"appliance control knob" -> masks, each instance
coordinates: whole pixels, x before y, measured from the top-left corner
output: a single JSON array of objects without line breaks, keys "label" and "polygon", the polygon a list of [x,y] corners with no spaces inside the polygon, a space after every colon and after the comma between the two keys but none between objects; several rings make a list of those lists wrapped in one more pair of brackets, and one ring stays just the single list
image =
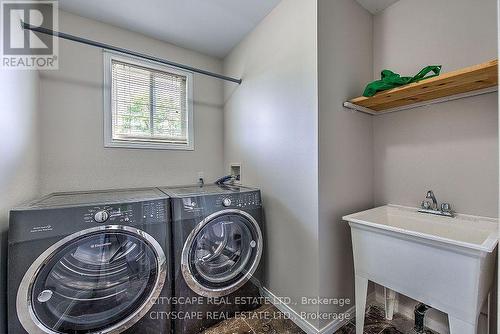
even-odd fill
[{"label": "appliance control knob", "polygon": [[223,206],[226,207],[230,206],[232,203],[231,199],[229,198],[224,198],[222,202]]},{"label": "appliance control knob", "polygon": [[94,216],[94,220],[99,223],[102,223],[108,220],[109,218],[109,214],[106,210],[103,210],[96,212]]}]

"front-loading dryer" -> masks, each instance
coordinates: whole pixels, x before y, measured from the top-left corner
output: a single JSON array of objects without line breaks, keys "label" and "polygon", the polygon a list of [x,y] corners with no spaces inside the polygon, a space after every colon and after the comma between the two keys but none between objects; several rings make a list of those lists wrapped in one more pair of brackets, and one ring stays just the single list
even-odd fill
[{"label": "front-loading dryer", "polygon": [[206,185],[204,186],[169,187],[159,188],[171,197],[173,242],[174,292],[172,319],[175,333],[184,334],[195,334],[239,312],[250,311],[260,306],[263,300],[260,294],[261,267],[260,262],[263,249],[262,223],[263,219],[260,190],[241,186]]},{"label": "front-loading dryer", "polygon": [[168,317],[169,307],[168,299],[171,295],[170,263],[169,198],[157,189],[135,189],[92,192],[62,193],[50,195],[23,207],[11,211],[10,216],[8,268],[8,323],[9,333],[49,334],[64,333],[125,333],[129,334],[144,333],[170,333],[171,327]]}]

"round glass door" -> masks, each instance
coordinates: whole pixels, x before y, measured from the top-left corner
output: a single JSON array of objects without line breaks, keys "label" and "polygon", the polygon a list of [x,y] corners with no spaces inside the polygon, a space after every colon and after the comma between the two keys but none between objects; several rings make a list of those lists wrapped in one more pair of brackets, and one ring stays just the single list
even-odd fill
[{"label": "round glass door", "polygon": [[135,323],[138,319],[135,315],[149,305],[151,296],[159,293],[163,285],[165,258],[157,242],[149,236],[149,241],[144,238],[145,233],[132,233],[128,231],[103,231],[87,234],[67,242],[54,252],[39,269],[31,284],[31,307],[30,311],[46,333],[85,333],[94,332],[105,333],[119,326],[128,327],[133,325],[124,323],[130,319]]},{"label": "round glass door", "polygon": [[259,263],[262,251],[262,238],[260,229],[256,221],[251,216],[244,212],[235,210],[226,210],[207,218],[191,233],[184,247],[182,259],[182,270],[185,280],[192,290],[203,296],[222,296],[231,293],[247,282],[255,271]]}]

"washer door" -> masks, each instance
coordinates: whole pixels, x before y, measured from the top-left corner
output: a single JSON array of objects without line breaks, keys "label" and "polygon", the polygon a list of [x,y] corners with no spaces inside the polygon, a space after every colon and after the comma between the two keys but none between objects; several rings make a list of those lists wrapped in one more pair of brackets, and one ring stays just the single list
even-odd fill
[{"label": "washer door", "polygon": [[118,333],[133,325],[150,309],[163,286],[166,276],[165,256],[159,244],[150,236],[144,232],[133,228],[122,226],[108,226],[84,231],[68,237],[51,247],[38,258],[25,275],[19,289],[17,301],[19,318],[28,333]]},{"label": "washer door", "polygon": [[200,295],[208,297],[218,297],[227,295],[241,287],[250,279],[257,268],[262,254],[262,234],[259,226],[253,217],[247,213],[239,210],[223,210],[208,217],[199,224],[189,235],[183,249],[181,263],[181,268],[184,279],[190,288]]}]

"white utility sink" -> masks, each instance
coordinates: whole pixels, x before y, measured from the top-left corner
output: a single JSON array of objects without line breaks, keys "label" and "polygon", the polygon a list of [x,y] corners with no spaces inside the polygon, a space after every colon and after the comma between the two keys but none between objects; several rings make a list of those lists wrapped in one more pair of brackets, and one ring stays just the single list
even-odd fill
[{"label": "white utility sink", "polygon": [[[472,334],[476,333],[480,309],[487,300],[493,284],[496,247],[498,240],[498,219],[464,215],[458,215],[454,218],[418,213],[416,208],[388,205],[342,217],[351,225],[356,281],[356,314],[364,314],[368,281],[372,281],[431,306],[448,314],[451,334]],[[364,318],[357,316],[356,333],[362,334]]]}]

